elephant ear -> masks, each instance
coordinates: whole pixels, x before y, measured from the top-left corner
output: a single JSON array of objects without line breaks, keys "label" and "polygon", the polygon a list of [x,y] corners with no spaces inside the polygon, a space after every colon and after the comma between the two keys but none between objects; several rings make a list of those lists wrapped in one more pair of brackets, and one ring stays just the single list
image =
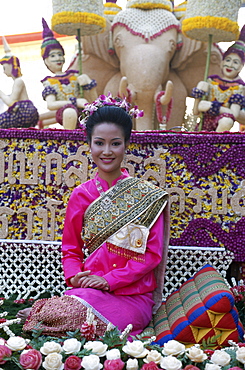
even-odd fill
[{"label": "elephant ear", "polygon": [[83,51],[85,55],[93,55],[107,63],[112,67],[118,69],[120,68],[119,60],[116,54],[111,55],[108,51],[109,50],[111,34],[110,33],[111,25],[109,21],[107,19],[106,23],[106,27],[104,32],[91,36],[86,36],[82,37],[82,39]]},{"label": "elephant ear", "polygon": [[185,67],[187,63],[189,63],[194,54],[199,51],[202,47],[202,42],[188,38],[183,35],[182,36],[182,42],[183,44],[181,48],[175,52],[173,59],[172,57],[171,65],[171,69],[178,69],[182,67],[184,68]]}]

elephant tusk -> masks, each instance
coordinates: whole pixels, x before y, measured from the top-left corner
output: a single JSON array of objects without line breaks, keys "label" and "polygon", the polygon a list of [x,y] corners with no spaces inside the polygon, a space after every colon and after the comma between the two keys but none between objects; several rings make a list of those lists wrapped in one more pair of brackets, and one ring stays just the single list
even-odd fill
[{"label": "elephant tusk", "polygon": [[[172,99],[173,93],[173,82],[169,80],[166,85],[166,89],[164,95],[161,96],[159,100],[162,106],[163,105],[168,105],[171,99]],[[156,101],[157,96],[156,94],[155,99]]]},{"label": "elephant tusk", "polygon": [[127,90],[128,85],[127,76],[126,78],[125,76],[121,78],[119,86],[119,96],[128,98],[128,88]]}]

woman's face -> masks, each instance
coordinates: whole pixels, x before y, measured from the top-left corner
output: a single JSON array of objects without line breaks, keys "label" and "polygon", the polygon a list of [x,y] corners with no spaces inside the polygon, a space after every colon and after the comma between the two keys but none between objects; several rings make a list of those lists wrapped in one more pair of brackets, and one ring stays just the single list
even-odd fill
[{"label": "woman's face", "polygon": [[93,160],[98,168],[98,172],[100,177],[107,181],[110,185],[113,180],[117,178],[121,175],[121,164],[124,158],[125,150],[127,146],[125,142],[125,139],[123,131],[120,127],[115,124],[111,123],[103,122],[95,126],[92,133],[90,147]]}]

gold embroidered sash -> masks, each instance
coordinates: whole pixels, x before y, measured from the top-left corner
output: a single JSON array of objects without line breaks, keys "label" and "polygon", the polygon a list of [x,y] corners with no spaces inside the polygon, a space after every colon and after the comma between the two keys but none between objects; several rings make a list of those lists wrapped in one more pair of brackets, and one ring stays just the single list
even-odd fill
[{"label": "gold embroidered sash", "polygon": [[[140,233],[142,229],[147,229],[147,235],[148,237],[149,230],[156,220],[164,208],[167,203],[168,195],[164,190],[147,181],[137,178],[127,177],[119,182],[98,198],[90,205],[85,213],[83,231],[81,236],[90,255],[106,241],[114,241],[113,237],[118,233],[118,239],[123,238],[119,231],[126,227],[128,231],[132,230],[129,225],[133,223],[133,228],[138,227]],[[141,249],[142,245],[141,240],[135,239],[135,249],[133,245],[129,249],[138,253],[145,253],[145,248]],[[111,205],[109,209],[106,209],[101,206],[109,196]],[[122,247],[125,248],[125,243],[122,243]],[[146,248],[147,237],[144,244]]]}]

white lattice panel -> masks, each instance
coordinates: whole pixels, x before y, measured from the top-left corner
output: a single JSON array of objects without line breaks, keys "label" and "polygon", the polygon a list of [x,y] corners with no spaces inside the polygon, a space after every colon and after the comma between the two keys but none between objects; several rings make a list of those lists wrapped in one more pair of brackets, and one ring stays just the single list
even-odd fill
[{"label": "white lattice panel", "polygon": [[169,249],[166,273],[165,278],[165,286],[163,296],[166,297],[171,293],[177,289],[183,283],[188,279],[193,276],[195,272],[196,272],[207,263],[211,265],[224,277],[226,276],[226,272],[228,269],[234,257],[233,253],[227,250],[220,248],[214,249],[216,248],[205,249],[194,247],[190,249],[190,247],[170,247]]},{"label": "white lattice panel", "polygon": [[[18,294],[18,298],[24,298],[30,294],[33,298],[46,291],[62,293],[66,288],[64,281],[61,263],[60,242],[48,242],[8,240],[0,240],[0,296],[7,298],[13,294]],[[195,248],[187,249],[182,247],[176,248],[170,247],[168,255],[167,270],[166,269],[164,296],[165,297],[175,290],[203,266],[207,263],[211,264],[215,268],[224,276],[233,258],[233,253],[220,249],[199,249]]]},{"label": "white lattice panel", "polygon": [[4,240],[0,242],[0,259],[1,263],[0,268],[0,295],[6,298],[13,294],[18,294],[18,299],[27,296],[31,293],[33,297],[34,297],[48,290],[51,291],[62,292],[65,290],[65,286],[61,264],[60,243],[55,242],[19,241]]}]

